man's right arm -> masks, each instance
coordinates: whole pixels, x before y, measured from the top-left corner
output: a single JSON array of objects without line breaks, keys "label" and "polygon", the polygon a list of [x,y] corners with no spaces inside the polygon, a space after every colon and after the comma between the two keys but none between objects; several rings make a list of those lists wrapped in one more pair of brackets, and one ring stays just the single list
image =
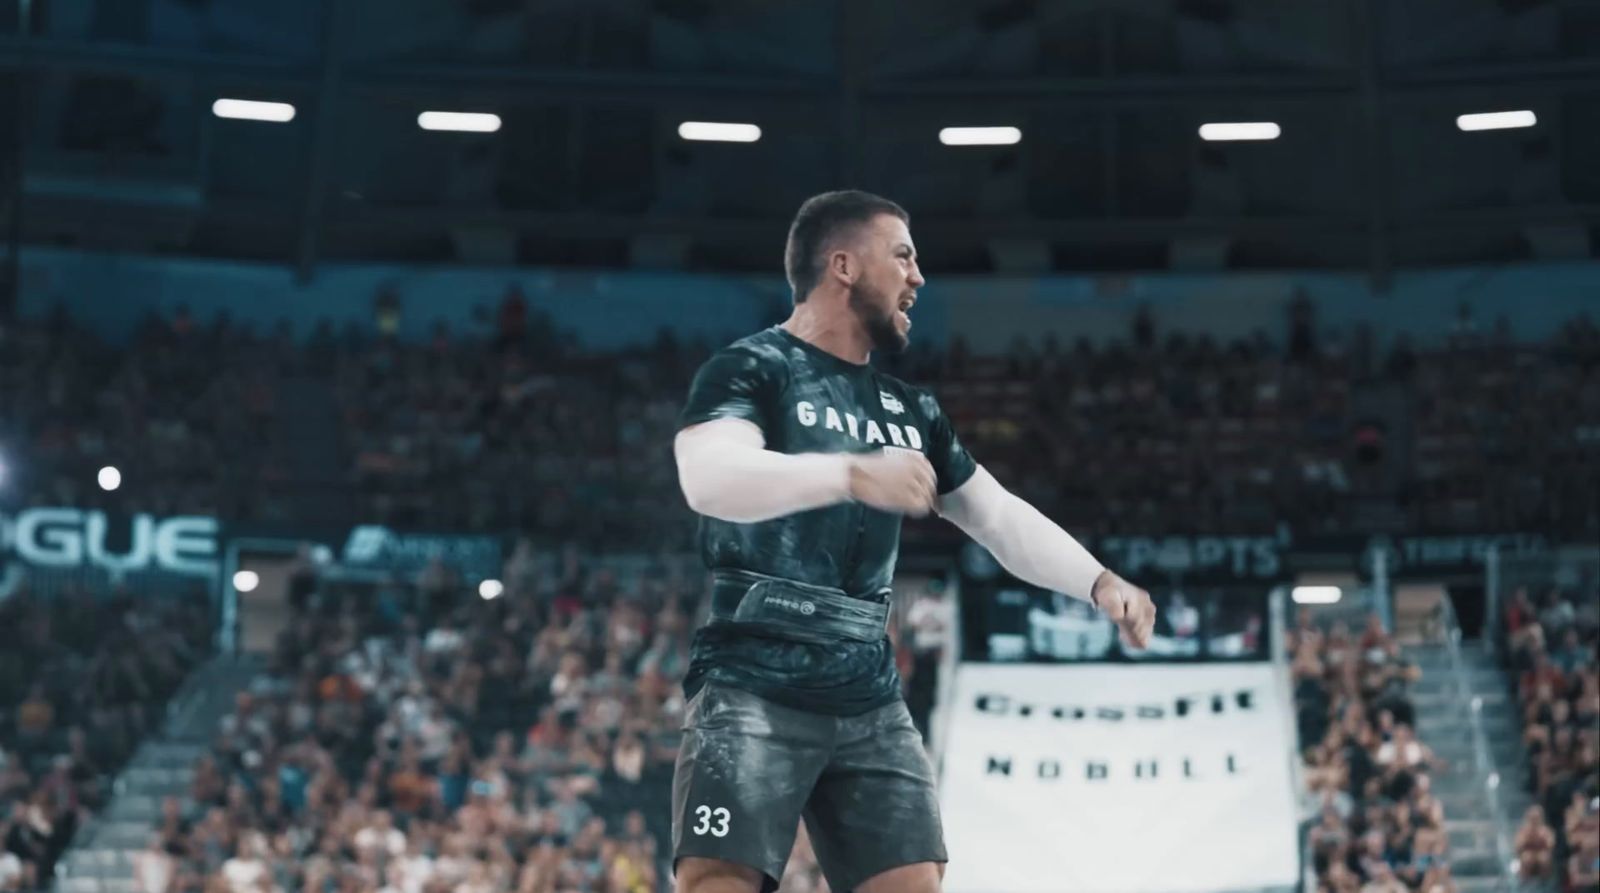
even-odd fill
[{"label": "man's right arm", "polygon": [[786,454],[765,449],[765,438],[757,424],[741,419],[723,418],[686,427],[675,437],[674,450],[680,485],[692,511],[734,523],[754,523],[851,500],[860,501],[881,510],[920,516],[930,512],[935,496],[935,475],[923,455],[907,450],[886,450],[865,454],[831,453]]},{"label": "man's right arm", "polygon": [[765,431],[774,423],[772,414],[782,397],[782,368],[764,352],[741,346],[719,351],[700,368],[692,382],[673,445],[681,488],[692,511],[734,523],[754,523],[855,499],[883,510],[919,515],[931,510],[934,494],[934,473],[923,455],[904,450],[889,450],[864,456],[841,453],[788,454],[766,449]]},{"label": "man's right arm", "polygon": [[692,511],[735,523],[754,523],[850,500],[850,456],[846,454],[785,454],[765,449],[765,439],[758,425],[741,419],[724,418],[686,427],[675,437],[674,450],[681,488]]},{"label": "man's right arm", "polygon": [[734,346],[715,353],[696,373],[679,420],[679,431],[673,443],[680,486],[692,511],[728,522],[752,523],[837,503],[849,498],[847,457],[840,455],[789,455],[765,449],[767,427],[775,422],[771,413],[781,400],[783,371],[780,361],[756,347]]}]

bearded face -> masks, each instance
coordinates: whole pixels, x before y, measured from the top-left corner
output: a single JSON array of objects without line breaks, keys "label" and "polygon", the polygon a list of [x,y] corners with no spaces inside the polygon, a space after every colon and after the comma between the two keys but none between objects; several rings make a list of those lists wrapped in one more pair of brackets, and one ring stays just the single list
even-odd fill
[{"label": "bearded face", "polygon": [[864,279],[852,284],[849,297],[849,305],[868,334],[874,350],[890,354],[902,353],[909,344],[908,331],[903,331],[898,320],[900,298],[875,288]]}]

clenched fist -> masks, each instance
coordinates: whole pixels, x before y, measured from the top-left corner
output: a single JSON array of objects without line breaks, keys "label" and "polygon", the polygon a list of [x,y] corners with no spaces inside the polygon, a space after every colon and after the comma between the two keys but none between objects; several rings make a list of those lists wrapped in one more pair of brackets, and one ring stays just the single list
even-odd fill
[{"label": "clenched fist", "polygon": [[849,488],[851,498],[880,510],[920,517],[932,511],[937,492],[935,471],[925,457],[918,451],[888,447],[881,451],[853,456],[850,461]]},{"label": "clenched fist", "polygon": [[1104,570],[1096,580],[1091,593],[1091,602],[1121,629],[1123,643],[1131,647],[1141,649],[1148,645],[1153,628],[1157,612],[1149,593],[1121,578],[1108,570]]}]

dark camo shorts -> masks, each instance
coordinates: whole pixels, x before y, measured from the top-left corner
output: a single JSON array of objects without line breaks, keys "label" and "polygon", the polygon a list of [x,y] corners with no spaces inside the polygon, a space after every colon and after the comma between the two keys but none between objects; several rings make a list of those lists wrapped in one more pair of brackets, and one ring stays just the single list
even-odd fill
[{"label": "dark camo shorts", "polygon": [[932,768],[903,700],[851,718],[795,710],[724,685],[709,682],[688,703],[673,787],[673,862],[684,857],[707,857],[755,867],[767,875],[764,892],[776,889],[803,817],[821,868],[833,893],[847,893],[860,883],[884,871],[906,864],[947,861]]}]

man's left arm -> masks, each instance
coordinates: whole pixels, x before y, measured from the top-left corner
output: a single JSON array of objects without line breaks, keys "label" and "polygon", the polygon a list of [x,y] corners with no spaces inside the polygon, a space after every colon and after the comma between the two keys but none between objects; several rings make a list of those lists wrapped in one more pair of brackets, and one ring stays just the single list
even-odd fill
[{"label": "man's left arm", "polygon": [[986,469],[978,465],[965,482],[937,499],[935,510],[992,553],[1005,570],[1029,583],[1090,602],[1121,627],[1126,643],[1141,649],[1148,644],[1157,612],[1148,593],[1108,570],[1072,536],[1024,500],[1004,488]]},{"label": "man's left arm", "polygon": [[988,550],[1013,575],[1030,583],[1092,603],[1122,629],[1125,642],[1141,649],[1148,644],[1156,612],[1148,593],[1105,569],[1079,542],[1025,501],[1006,490],[962,445],[951,421],[930,391],[917,389],[917,408],[928,424],[927,457],[937,477],[935,512],[951,521]]}]

